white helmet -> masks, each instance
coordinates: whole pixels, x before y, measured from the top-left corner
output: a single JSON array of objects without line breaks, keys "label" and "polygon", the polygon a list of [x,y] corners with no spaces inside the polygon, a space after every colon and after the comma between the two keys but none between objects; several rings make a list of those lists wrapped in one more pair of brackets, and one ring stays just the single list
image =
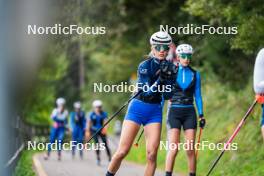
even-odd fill
[{"label": "white helmet", "polygon": [[102,101],[100,100],[94,100],[92,104],[94,108],[97,107],[101,107],[102,105]]},{"label": "white helmet", "polygon": [[61,98],[57,98],[56,102],[57,106],[63,106],[66,102],[66,100],[64,98],[60,97]]},{"label": "white helmet", "polygon": [[170,45],[172,43],[172,39],[170,35],[166,32],[162,31],[160,31],[155,33],[151,36],[150,40],[150,44],[153,45],[163,44],[164,45]]},{"label": "white helmet", "polygon": [[73,108],[80,109],[81,107],[81,102],[77,101],[78,102],[75,102],[73,106],[75,107]]},{"label": "white helmet", "polygon": [[193,54],[193,49],[191,45],[187,44],[183,44],[179,45],[176,49],[176,54]]}]

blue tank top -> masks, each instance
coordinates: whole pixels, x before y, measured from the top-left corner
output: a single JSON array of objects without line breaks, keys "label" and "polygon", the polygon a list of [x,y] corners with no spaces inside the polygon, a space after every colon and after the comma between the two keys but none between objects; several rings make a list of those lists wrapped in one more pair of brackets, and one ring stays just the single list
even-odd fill
[{"label": "blue tank top", "polygon": [[89,116],[89,121],[90,119],[92,123],[91,127],[91,130],[96,130],[100,129],[103,125],[104,124],[104,120],[107,119],[107,113],[103,111],[99,114],[94,113],[96,112],[91,112]]}]

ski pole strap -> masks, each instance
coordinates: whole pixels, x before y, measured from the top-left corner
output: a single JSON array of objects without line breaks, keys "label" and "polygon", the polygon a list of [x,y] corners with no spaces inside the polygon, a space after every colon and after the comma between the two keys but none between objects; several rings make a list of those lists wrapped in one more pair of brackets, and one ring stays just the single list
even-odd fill
[{"label": "ski pole strap", "polygon": [[118,111],[117,111],[107,120],[103,126],[99,129],[88,139],[87,143],[89,143],[95,136],[99,134],[102,129],[107,125],[121,112],[129,103],[129,102],[143,92],[143,90],[139,90],[136,94],[131,97],[123,106],[118,109]]}]

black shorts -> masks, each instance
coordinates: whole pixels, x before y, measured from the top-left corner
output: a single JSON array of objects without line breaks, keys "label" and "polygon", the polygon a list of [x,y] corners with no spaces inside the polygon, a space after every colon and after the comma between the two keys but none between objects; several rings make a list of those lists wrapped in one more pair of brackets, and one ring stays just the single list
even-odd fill
[{"label": "black shorts", "polygon": [[168,128],[170,129],[174,128],[181,129],[182,126],[184,130],[189,129],[197,129],[197,119],[196,112],[194,107],[170,107],[168,112],[167,121]]}]

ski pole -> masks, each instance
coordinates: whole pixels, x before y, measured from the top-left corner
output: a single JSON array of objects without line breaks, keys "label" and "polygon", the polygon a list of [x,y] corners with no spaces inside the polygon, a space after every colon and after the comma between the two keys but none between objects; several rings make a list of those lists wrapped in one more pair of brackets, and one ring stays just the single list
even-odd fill
[{"label": "ski pole", "polygon": [[140,140],[144,132],[144,128],[143,128],[140,133],[140,134],[137,139],[135,144],[133,145],[136,147],[138,147],[139,143]]},{"label": "ski pole", "polygon": [[240,122],[231,136],[226,143],[225,142],[224,148],[220,154],[214,162],[207,174],[206,176],[209,176],[221,158],[226,150],[227,150],[227,148],[236,136],[245,122],[246,120],[247,119],[254,108],[258,101],[258,99],[255,99],[254,101],[244,116]]},{"label": "ski pole", "polygon": [[[200,129],[197,143],[198,144],[197,147],[198,148],[200,146],[200,142],[203,130],[201,127]],[[196,152],[196,161],[198,158],[198,154],[199,150],[197,149]]]},{"label": "ski pole", "polygon": [[89,143],[99,132],[100,134],[100,131],[114,119],[124,108],[128,105],[131,100],[135,98],[144,91],[143,90],[142,88],[141,90],[140,90],[133,96],[121,107],[108,119],[110,120],[107,120],[103,126],[99,129],[88,139],[87,143]]}]

